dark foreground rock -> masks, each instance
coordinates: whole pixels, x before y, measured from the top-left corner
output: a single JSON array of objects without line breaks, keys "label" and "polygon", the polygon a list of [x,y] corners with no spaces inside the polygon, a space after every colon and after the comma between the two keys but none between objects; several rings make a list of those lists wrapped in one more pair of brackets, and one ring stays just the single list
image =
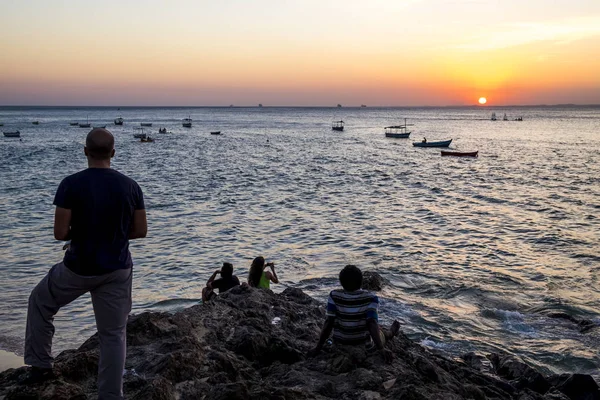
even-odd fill
[{"label": "dark foreground rock", "polygon": [[[283,399],[297,400],[304,399],[368,400],[381,399],[424,400],[429,399],[504,399],[533,400],[600,399],[597,385],[591,377],[582,375],[561,375],[545,377],[511,357],[498,355],[486,357],[466,355],[463,361],[455,361],[431,353],[402,335],[394,339],[389,347],[395,355],[392,364],[386,364],[378,354],[367,353],[363,348],[330,348],[311,360],[305,355],[315,345],[324,317],[324,307],[298,289],[287,289],[282,294],[246,287],[237,287],[208,304],[195,306],[175,314],[163,313],[145,313],[131,317],[128,326],[128,353],[124,389],[126,398],[147,400],[172,399]],[[26,367],[6,371],[0,374],[0,399],[87,399],[97,397],[95,383],[98,358],[98,340],[94,335],[78,349],[63,352],[56,359],[55,368],[56,378],[40,384],[25,386],[19,384],[19,379],[26,374]]]}]

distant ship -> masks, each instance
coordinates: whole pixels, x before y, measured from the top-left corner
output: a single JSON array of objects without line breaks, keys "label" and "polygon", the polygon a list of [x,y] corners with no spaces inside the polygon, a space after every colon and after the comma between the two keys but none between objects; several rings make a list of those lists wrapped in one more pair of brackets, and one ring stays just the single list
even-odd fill
[{"label": "distant ship", "polygon": [[362,103],[361,108],[366,108],[367,106],[363,104]]},{"label": "distant ship", "polygon": [[258,107],[261,108],[264,106],[262,104],[258,104]]},{"label": "distant ship", "polygon": [[337,104],[337,107],[340,108],[343,106],[341,104]]}]

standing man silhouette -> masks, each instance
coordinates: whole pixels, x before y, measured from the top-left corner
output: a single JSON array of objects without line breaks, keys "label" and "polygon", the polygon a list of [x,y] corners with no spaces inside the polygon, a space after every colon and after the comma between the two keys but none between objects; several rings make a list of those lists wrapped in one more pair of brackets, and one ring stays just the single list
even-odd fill
[{"label": "standing man silhouette", "polygon": [[91,295],[100,345],[100,355],[98,371],[98,389],[99,399],[123,399],[122,385],[126,351],[126,325],[132,302],[132,260],[129,248],[129,239],[144,238],[147,233],[147,222],[142,190],[135,181],[110,168],[111,160],[115,153],[113,136],[107,129],[93,129],[87,136],[84,151],[88,161],[88,168],[65,178],[60,184],[55,197],[54,237],[58,240],[72,240],[61,263],[56,264],[33,290],[29,299],[27,319],[24,357],[25,363],[32,366],[27,381],[36,382],[51,378],[53,358],[51,354],[54,315],[63,307],[87,292]]}]

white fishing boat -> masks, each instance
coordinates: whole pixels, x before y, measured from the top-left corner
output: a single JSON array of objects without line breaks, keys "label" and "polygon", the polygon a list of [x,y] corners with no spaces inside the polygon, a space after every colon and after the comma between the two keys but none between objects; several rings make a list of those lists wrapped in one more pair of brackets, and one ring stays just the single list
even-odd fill
[{"label": "white fishing boat", "polygon": [[344,124],[345,124],[343,120],[339,120],[341,121],[334,121],[332,124],[332,130],[339,131],[343,131],[344,129]]},{"label": "white fishing boat", "polygon": [[413,126],[413,124],[408,124],[406,123],[407,119],[405,117],[404,120],[404,125],[389,126],[384,128],[385,130],[385,136],[389,138],[407,138],[410,136],[411,132],[412,131],[408,131],[407,127],[409,126]]},{"label": "white fishing boat", "polygon": [[147,135],[142,127],[138,128],[134,128],[139,132],[133,134],[133,137],[137,139],[141,139],[147,137]]}]

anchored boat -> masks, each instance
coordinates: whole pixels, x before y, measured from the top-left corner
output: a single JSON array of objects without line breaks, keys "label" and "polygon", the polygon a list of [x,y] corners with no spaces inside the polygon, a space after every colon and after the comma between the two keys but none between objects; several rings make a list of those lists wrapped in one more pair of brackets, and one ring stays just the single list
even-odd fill
[{"label": "anchored boat", "polygon": [[452,141],[452,139],[444,141],[429,142],[425,141],[419,142],[413,142],[413,146],[418,147],[449,147]]},{"label": "anchored boat", "polygon": [[470,152],[465,152],[447,151],[441,151],[441,156],[447,156],[466,157],[478,157],[478,151]]},{"label": "anchored boat", "polygon": [[332,130],[339,131],[343,131],[344,129],[344,121],[340,120],[341,121],[334,121],[332,124]]},{"label": "anchored boat", "polygon": [[413,124],[408,124],[406,123],[407,119],[405,117],[404,121],[404,125],[390,126],[384,128],[385,130],[385,136],[389,138],[408,138],[412,132],[407,130],[407,126],[413,126]]}]

